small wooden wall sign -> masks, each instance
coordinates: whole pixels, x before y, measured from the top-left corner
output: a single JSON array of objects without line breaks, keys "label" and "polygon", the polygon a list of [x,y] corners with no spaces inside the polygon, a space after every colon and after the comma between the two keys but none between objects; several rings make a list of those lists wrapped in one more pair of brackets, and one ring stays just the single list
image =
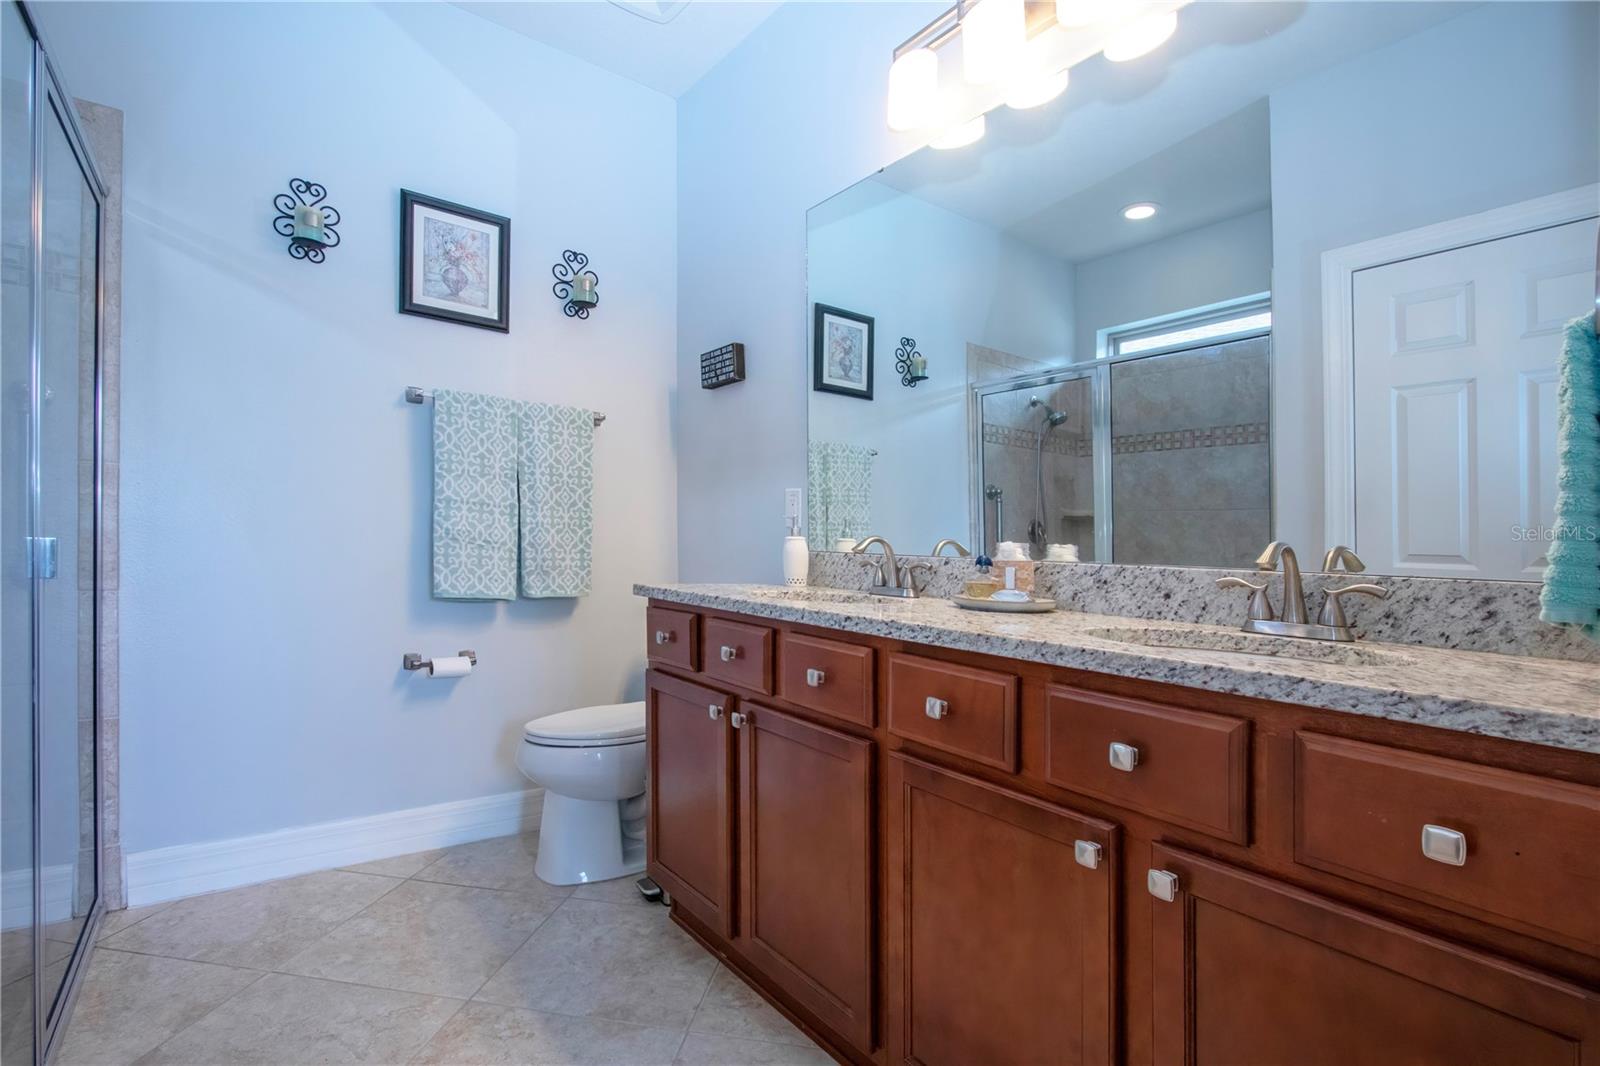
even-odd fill
[{"label": "small wooden wall sign", "polygon": [[704,353],[700,356],[701,376],[702,389],[714,389],[745,380],[745,366],[744,347],[742,343],[732,343]]}]

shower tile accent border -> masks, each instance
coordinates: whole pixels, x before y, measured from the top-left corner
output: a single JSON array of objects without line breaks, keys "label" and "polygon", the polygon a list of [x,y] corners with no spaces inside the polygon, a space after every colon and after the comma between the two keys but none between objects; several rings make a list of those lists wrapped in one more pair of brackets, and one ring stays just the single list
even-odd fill
[{"label": "shower tile accent border", "polygon": [[[120,424],[124,113],[119,109],[80,99],[75,101],[82,129],[108,191],[105,199],[102,238],[103,299],[101,333],[102,437],[101,525],[98,545],[99,591],[98,686],[100,774],[97,784],[101,798],[100,888],[107,911],[126,908],[126,888],[120,825]],[[80,641],[80,655],[94,645]]]},{"label": "shower tile accent border", "polygon": [[[1391,593],[1386,601],[1357,598],[1345,606],[1354,627],[1365,640],[1600,664],[1600,645],[1571,629],[1539,622],[1539,583],[1372,575],[1359,575],[1386,586]],[[1225,576],[1261,577],[1256,571],[1097,563],[1040,563],[1036,564],[1035,582],[1038,595],[1055,599],[1066,610],[1119,617],[1219,625],[1239,624],[1245,617],[1245,595],[1235,590],[1217,590],[1215,580]],[[868,587],[876,568],[861,557],[839,552],[812,552],[809,581],[814,586],[860,590]],[[941,597],[955,596],[975,569],[970,558],[901,556],[904,560],[929,564],[924,595]],[[1315,608],[1325,587],[1349,584],[1357,575],[1305,573],[1304,582],[1308,602]],[[1273,602],[1282,602],[1274,580]]]}]

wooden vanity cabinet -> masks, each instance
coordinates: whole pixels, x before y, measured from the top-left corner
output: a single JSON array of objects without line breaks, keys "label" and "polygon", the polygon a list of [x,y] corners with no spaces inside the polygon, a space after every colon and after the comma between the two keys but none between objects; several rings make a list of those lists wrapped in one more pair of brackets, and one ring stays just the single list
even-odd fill
[{"label": "wooden vanity cabinet", "polygon": [[1399,1063],[1499,1066],[1575,1066],[1600,1061],[1600,994],[1266,878],[1161,844],[1152,849],[1153,869],[1177,878],[1173,900],[1148,896],[1153,963],[1154,1062],[1176,1066],[1342,1066]]},{"label": "wooden vanity cabinet", "polygon": [[[1595,755],[738,615],[652,604],[652,629],[679,634],[656,644],[649,679],[650,873],[673,896],[674,918],[842,1062],[868,1066],[1052,1066],[1071,1063],[1382,1066],[1394,1063],[1600,1066],[1600,910],[1600,760]],[[1459,834],[1465,862],[1426,849],[1425,825]]]}]

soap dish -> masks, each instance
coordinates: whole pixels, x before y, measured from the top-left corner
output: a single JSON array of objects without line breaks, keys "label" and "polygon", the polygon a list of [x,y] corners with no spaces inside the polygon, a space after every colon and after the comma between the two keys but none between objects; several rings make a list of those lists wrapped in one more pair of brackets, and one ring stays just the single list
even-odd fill
[{"label": "soap dish", "polygon": [[1003,613],[1048,613],[1057,609],[1056,601],[1049,599],[1037,599],[1021,602],[1010,602],[985,598],[975,598],[959,595],[951,598],[952,602],[962,609]]}]

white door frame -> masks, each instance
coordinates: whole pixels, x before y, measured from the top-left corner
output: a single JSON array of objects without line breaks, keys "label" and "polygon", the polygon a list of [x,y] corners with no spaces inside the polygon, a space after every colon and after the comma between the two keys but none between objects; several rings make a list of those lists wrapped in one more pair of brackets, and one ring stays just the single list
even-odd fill
[{"label": "white door frame", "polygon": [[1354,435],[1352,429],[1354,390],[1354,274],[1358,271],[1545,228],[1590,219],[1600,215],[1600,187],[1597,183],[1324,252],[1321,257],[1324,393],[1324,486],[1325,544],[1354,544],[1356,531]]}]

